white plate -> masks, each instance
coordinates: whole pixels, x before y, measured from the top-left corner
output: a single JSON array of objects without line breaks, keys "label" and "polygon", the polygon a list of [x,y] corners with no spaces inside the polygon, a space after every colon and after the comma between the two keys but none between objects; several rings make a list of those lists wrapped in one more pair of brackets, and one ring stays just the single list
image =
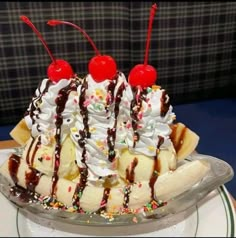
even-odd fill
[{"label": "white plate", "polygon": [[[19,210],[0,193],[0,203],[1,207],[0,218],[0,236],[3,237],[55,237],[63,237],[98,236],[143,236],[178,237],[235,237],[236,233],[235,229],[236,221],[235,212],[230,198],[228,192],[223,185],[216,190],[212,191],[208,196],[201,200],[196,207],[193,207],[187,211],[166,219],[165,227],[160,227],[158,224],[158,220],[145,224],[136,224],[131,226],[99,227],[72,225],[40,218],[31,214],[20,213]],[[0,150],[0,164],[7,158],[10,151],[12,150]]]}]

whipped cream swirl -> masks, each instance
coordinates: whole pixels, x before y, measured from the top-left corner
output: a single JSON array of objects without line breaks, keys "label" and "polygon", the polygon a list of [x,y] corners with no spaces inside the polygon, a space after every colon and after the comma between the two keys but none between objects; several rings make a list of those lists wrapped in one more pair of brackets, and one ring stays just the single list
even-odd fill
[{"label": "whipped cream swirl", "polygon": [[79,96],[79,106],[77,110],[75,127],[71,129],[71,137],[76,146],[77,160],[77,164],[81,167],[88,167],[89,171],[89,180],[97,180],[97,177],[104,177],[117,174],[116,167],[117,159],[119,154],[117,147],[125,146],[124,142],[126,136],[126,132],[121,115],[123,115],[121,103],[124,103],[124,94],[128,86],[125,77],[122,73],[118,73],[116,78],[112,80],[105,80],[101,82],[95,82],[91,75],[87,75],[82,84],[76,89]]},{"label": "whipped cream swirl", "polygon": [[[31,102],[26,112],[25,117],[25,121],[28,127],[31,131],[32,136],[35,137],[41,135],[43,144],[47,143],[47,138],[55,135],[57,112],[57,108],[58,106],[57,101],[61,96],[60,91],[67,87],[69,88],[73,81],[72,79],[70,80],[63,79],[56,83],[54,83],[48,79],[44,79],[36,90]],[[77,106],[76,99],[77,95],[72,91],[71,91],[65,105],[64,109],[61,114],[63,119],[61,134],[65,135],[69,132],[71,127],[73,127],[75,121],[75,117]]]},{"label": "whipped cream swirl", "polygon": [[[144,93],[143,90],[139,88],[136,88],[136,92],[134,94],[133,102],[130,109],[130,119],[126,122],[127,134],[126,142],[128,147],[131,152],[136,153],[140,153],[149,156],[156,156],[156,150],[162,148],[169,147],[172,143],[169,137],[171,130],[169,126],[173,121],[175,119],[175,115],[172,111],[172,107],[169,102],[169,98],[164,89],[161,89],[156,86],[151,87],[147,88]],[[135,113],[135,117],[133,116]]]},{"label": "whipped cream swirl", "polygon": [[117,72],[116,78],[109,80],[105,80],[101,82],[95,82],[89,73],[84,79],[63,79],[56,83],[51,82],[49,79],[44,79],[37,89],[25,116],[25,121],[30,129],[33,137],[41,135],[42,144],[48,144],[51,137],[57,135],[58,123],[60,120],[60,144],[69,134],[75,147],[76,155],[75,159],[79,167],[88,169],[88,181],[95,181],[99,178],[112,177],[117,177],[117,163],[120,156],[119,151],[128,148],[132,153],[143,154],[149,156],[156,156],[157,150],[171,146],[172,143],[169,137],[171,130],[169,125],[174,121],[175,115],[172,111],[172,107],[169,102],[169,98],[165,91],[158,86],[149,87],[144,90],[138,87],[132,88],[127,82],[123,73]]}]

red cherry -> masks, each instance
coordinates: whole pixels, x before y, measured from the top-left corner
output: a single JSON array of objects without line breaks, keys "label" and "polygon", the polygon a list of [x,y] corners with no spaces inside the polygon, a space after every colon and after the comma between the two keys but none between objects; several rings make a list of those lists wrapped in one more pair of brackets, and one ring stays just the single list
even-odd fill
[{"label": "red cherry", "polygon": [[90,74],[92,75],[93,79],[97,82],[101,82],[105,79],[113,79],[116,73],[117,69],[116,63],[112,57],[107,55],[96,55],[98,56],[94,56],[90,61],[88,66]]},{"label": "red cherry", "polygon": [[111,56],[105,55],[101,55],[91,38],[88,35],[82,28],[70,22],[57,20],[49,20],[47,24],[51,26],[55,26],[57,25],[64,24],[69,25],[75,28],[82,33],[85,38],[89,41],[93,48],[96,54],[90,61],[88,65],[88,68],[89,72],[93,78],[96,82],[101,82],[107,79],[112,80],[116,74],[117,70],[117,66],[115,61]]},{"label": "red cherry", "polygon": [[154,67],[150,65],[138,64],[130,71],[129,78],[129,84],[132,86],[141,86],[144,88],[154,85],[157,79],[157,72]]},{"label": "red cherry", "polygon": [[151,8],[149,20],[148,32],[147,35],[146,48],[145,55],[144,64],[139,64],[134,67],[130,72],[128,81],[131,86],[140,86],[144,88],[147,87],[152,86],[156,82],[158,74],[156,70],[153,66],[147,64],[150,42],[152,26],[153,19],[155,14],[155,12],[157,9],[157,5],[155,4],[153,4]]},{"label": "red cherry", "polygon": [[47,70],[47,74],[50,79],[55,82],[57,82],[62,79],[69,79],[73,77],[74,73],[70,65],[67,61],[61,59],[57,59],[56,62],[52,62],[49,66]]},{"label": "red cherry", "polygon": [[36,34],[41,41],[48,53],[52,61],[52,62],[48,67],[47,72],[48,78],[52,81],[57,82],[62,79],[70,79],[74,74],[73,70],[69,63],[67,61],[60,59],[55,59],[48,47],[46,42],[43,38],[41,34],[36,28],[30,20],[25,16],[21,16],[20,19],[33,29],[31,30],[33,30]]}]

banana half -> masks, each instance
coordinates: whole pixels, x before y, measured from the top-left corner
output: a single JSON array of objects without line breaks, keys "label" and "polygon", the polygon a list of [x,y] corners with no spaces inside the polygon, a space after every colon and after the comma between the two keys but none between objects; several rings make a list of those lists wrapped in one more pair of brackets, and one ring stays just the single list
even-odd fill
[{"label": "banana half", "polygon": [[191,130],[185,125],[182,123],[178,123],[171,125],[172,132],[170,136],[170,138],[174,146],[176,153],[178,161],[179,160],[185,159],[188,156],[195,150],[199,142],[199,137],[196,133]]}]

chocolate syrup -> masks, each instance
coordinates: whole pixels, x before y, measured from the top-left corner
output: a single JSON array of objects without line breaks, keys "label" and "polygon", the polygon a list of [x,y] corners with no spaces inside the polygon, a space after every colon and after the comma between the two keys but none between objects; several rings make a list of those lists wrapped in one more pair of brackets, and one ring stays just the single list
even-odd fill
[{"label": "chocolate syrup", "polygon": [[129,198],[131,191],[131,187],[132,186],[128,185],[125,187],[124,196],[123,207],[126,208],[128,208],[129,204],[129,200],[130,196]]},{"label": "chocolate syrup", "polygon": [[[40,89],[43,81],[41,81],[38,87],[39,94],[40,95],[36,96],[36,92],[33,97],[32,102],[28,110],[26,111],[25,116],[30,115],[31,121],[32,119],[32,124],[36,123],[35,122],[35,119],[33,118],[35,114],[35,110],[38,110],[40,113],[40,108],[38,107],[41,102],[42,96],[47,92],[49,87],[51,83],[52,82],[48,79],[46,83],[46,85],[43,91],[41,93]],[[39,129],[38,126],[37,129]]]},{"label": "chocolate syrup", "polygon": [[107,137],[108,153],[108,159],[111,163],[115,158],[116,153],[114,149],[115,147],[116,130],[116,128],[111,128],[113,129],[108,128],[107,131]]},{"label": "chocolate syrup", "polygon": [[98,214],[102,212],[102,211],[106,211],[106,207],[108,199],[110,194],[110,190],[112,189],[109,188],[104,188],[102,200],[100,204],[100,208],[98,209],[96,213],[98,213]]},{"label": "chocolate syrup", "polygon": [[35,187],[37,186],[42,175],[42,173],[32,168],[29,170],[31,171],[25,172],[25,180],[26,188],[30,191],[35,192]]},{"label": "chocolate syrup", "polygon": [[119,114],[119,112],[120,104],[124,89],[125,89],[125,86],[123,82],[118,89],[117,92],[115,99],[114,116],[115,118],[113,128],[110,129],[109,127],[107,130],[107,136],[108,154],[108,159],[111,163],[115,158],[116,154],[115,149],[116,131],[117,123],[117,118]]},{"label": "chocolate syrup", "polygon": [[41,176],[41,173],[32,168],[29,168],[29,171],[25,172],[25,179],[26,189],[18,185],[18,178],[17,176],[19,168],[21,162],[21,158],[18,156],[14,154],[12,154],[9,159],[8,162],[8,167],[9,173],[15,185],[10,190],[10,194],[16,197],[25,202],[27,202],[35,200],[35,188],[38,184]]},{"label": "chocolate syrup", "polygon": [[[133,149],[134,147],[135,149],[136,143],[140,137],[138,131],[137,133],[138,126],[138,122],[139,120],[138,115],[142,107],[142,101],[146,99],[147,91],[146,89],[141,89],[137,87],[133,87],[132,89],[133,93],[133,98],[131,102],[130,109],[130,113],[132,121],[132,126],[134,133]],[[141,94],[138,94],[139,93]]]},{"label": "chocolate syrup", "polygon": [[40,137],[39,135],[38,140],[34,148],[34,150],[31,157],[31,161],[29,165],[32,166],[33,166],[36,153],[40,147],[41,145],[41,135]]},{"label": "chocolate syrup", "polygon": [[[156,181],[158,177],[158,172],[160,172],[160,167],[158,157],[158,153],[156,153],[156,157],[155,155],[154,159],[153,172],[149,181],[149,185],[151,189],[151,195],[153,201],[154,198],[154,186]],[[158,136],[159,140],[158,139],[157,151],[158,151],[160,147],[164,142],[164,138],[162,136]]]},{"label": "chocolate syrup", "polygon": [[88,112],[87,108],[84,104],[84,103],[86,99],[86,91],[88,88],[88,84],[86,80],[85,79],[81,86],[79,101],[80,113],[82,117],[84,126],[85,137],[88,138],[90,138],[91,135],[89,130],[88,119]]},{"label": "chocolate syrup", "polygon": [[29,166],[30,164],[30,153],[33,145],[35,141],[35,138],[31,137],[31,139],[32,139],[27,151],[26,158],[26,162]]},{"label": "chocolate syrup", "polygon": [[80,199],[82,196],[82,195],[87,183],[88,171],[88,169],[86,168],[79,168],[80,174],[80,180],[76,187],[75,192],[73,198],[74,198],[73,201],[73,206],[76,206],[78,211],[80,211],[83,209],[80,206]]},{"label": "chocolate syrup", "polygon": [[9,159],[8,162],[8,167],[9,173],[14,183],[16,184],[18,183],[18,179],[17,175],[19,167],[21,162],[21,158],[18,156],[14,154],[12,154]]},{"label": "chocolate syrup", "polygon": [[109,97],[107,97],[105,109],[106,109],[106,112],[108,112],[109,108],[109,106],[113,103],[114,99],[114,91],[117,84],[117,81],[113,81],[114,80],[110,81],[110,82],[107,88],[107,95],[108,93]]},{"label": "chocolate syrup", "polygon": [[59,178],[58,176],[58,172],[60,165],[61,142],[61,127],[63,123],[63,119],[62,112],[64,111],[66,103],[68,100],[69,94],[73,91],[77,91],[77,88],[75,82],[72,81],[70,84],[63,88],[58,92],[58,95],[55,101],[56,105],[56,114],[57,112],[56,119],[56,123],[55,121],[56,129],[55,140],[56,142],[55,151],[54,170],[52,180],[52,189],[51,194],[53,197],[54,193],[55,195],[57,182]]},{"label": "chocolate syrup", "polygon": [[91,137],[91,134],[89,130],[88,119],[88,112],[87,108],[84,104],[84,103],[86,99],[86,91],[88,87],[88,82],[85,80],[84,80],[81,86],[79,101],[80,113],[82,117],[84,126],[83,130],[79,130],[80,138],[78,141],[79,146],[83,149],[82,154],[82,158],[81,162],[85,164],[85,165],[87,169],[86,158],[86,153],[87,153],[85,145],[86,143],[86,139]]},{"label": "chocolate syrup", "polygon": [[131,183],[133,183],[135,178],[135,171],[134,171],[136,166],[138,165],[138,159],[135,157],[131,164],[131,167],[129,171],[129,168],[126,168],[126,180],[127,180]]},{"label": "chocolate syrup", "polygon": [[109,106],[113,103],[114,99],[114,94],[115,88],[117,84],[118,80],[118,77],[122,74],[119,72],[118,71],[112,80],[110,80],[110,82],[107,88],[107,93],[109,96],[108,98],[107,96],[106,103],[106,107],[105,105],[106,112],[108,112]]},{"label": "chocolate syrup", "polygon": [[162,92],[162,96],[160,100],[161,100],[161,110],[160,108],[161,113],[160,113],[162,117],[164,117],[168,111],[170,106],[170,103],[168,97],[167,99],[167,94],[165,90]]},{"label": "chocolate syrup", "polygon": [[27,190],[20,186],[16,185],[10,188],[10,194],[16,198],[17,198],[17,203],[19,199],[21,201],[23,201],[21,202],[28,203],[37,202],[40,195],[34,192],[32,192],[29,190]]}]

